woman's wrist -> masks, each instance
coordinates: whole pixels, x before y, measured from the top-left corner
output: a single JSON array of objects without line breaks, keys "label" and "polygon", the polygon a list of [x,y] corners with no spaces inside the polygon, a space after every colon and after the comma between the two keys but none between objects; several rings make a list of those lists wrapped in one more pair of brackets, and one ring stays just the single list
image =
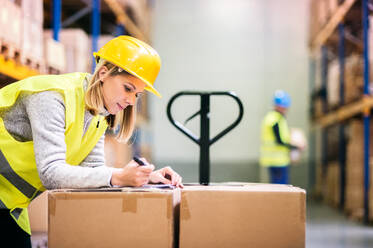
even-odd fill
[{"label": "woman's wrist", "polygon": [[122,186],[121,184],[121,180],[119,179],[120,177],[120,171],[118,170],[113,170],[111,180],[110,182],[112,186]]}]

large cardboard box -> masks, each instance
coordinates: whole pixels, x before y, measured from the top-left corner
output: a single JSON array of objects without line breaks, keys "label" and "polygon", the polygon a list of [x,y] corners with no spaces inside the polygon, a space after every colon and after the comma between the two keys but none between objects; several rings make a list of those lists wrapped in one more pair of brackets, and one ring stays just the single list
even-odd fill
[{"label": "large cardboard box", "polygon": [[47,65],[48,66],[57,70],[61,73],[65,72],[66,68],[66,64],[65,47],[62,43],[56,41],[51,38],[48,37],[47,33],[45,36],[44,34],[44,51],[45,61]]},{"label": "large cardboard box", "polygon": [[48,199],[47,192],[43,192],[42,194],[32,201],[28,207],[28,211],[30,222],[31,230],[33,235],[36,232],[40,232],[47,233],[48,231]]},{"label": "large cardboard box", "polygon": [[174,247],[174,240],[175,208],[178,198],[180,194],[178,189],[112,188],[108,189],[82,190],[54,190],[48,192],[49,214],[48,247],[52,248],[61,247],[91,247],[103,247],[107,248],[112,247]]},{"label": "large cardboard box", "polygon": [[306,192],[299,188],[288,185],[258,184],[246,184],[248,185],[224,186],[187,186],[181,191],[180,216],[180,248],[232,247],[289,248],[296,248],[305,247]]}]

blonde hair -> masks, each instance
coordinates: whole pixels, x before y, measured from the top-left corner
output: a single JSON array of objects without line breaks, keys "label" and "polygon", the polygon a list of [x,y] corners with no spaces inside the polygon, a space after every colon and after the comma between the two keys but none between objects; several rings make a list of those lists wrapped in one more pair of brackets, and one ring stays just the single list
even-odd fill
[{"label": "blonde hair", "polygon": [[[99,70],[105,65],[108,69],[107,77],[119,75],[132,75],[127,72],[121,68],[103,59],[100,59],[95,68],[94,74],[89,82],[85,95],[85,99],[86,109],[90,111],[91,114],[96,115],[103,111],[105,109],[104,104],[104,99],[102,89],[102,82],[99,77]],[[115,129],[119,125],[120,129],[116,137],[119,142],[127,142],[130,138],[134,130],[135,125],[135,121],[136,111],[135,105],[129,105],[123,110],[119,112],[115,115],[109,114],[106,118],[108,124],[110,129]]]}]

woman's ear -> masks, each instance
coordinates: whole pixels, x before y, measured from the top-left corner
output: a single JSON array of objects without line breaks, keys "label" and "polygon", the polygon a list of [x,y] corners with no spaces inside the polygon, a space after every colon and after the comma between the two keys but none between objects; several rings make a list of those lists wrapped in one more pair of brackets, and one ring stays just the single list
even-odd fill
[{"label": "woman's ear", "polygon": [[107,76],[108,68],[106,66],[102,66],[99,70],[98,72],[98,76],[100,81],[104,81],[102,80]]}]

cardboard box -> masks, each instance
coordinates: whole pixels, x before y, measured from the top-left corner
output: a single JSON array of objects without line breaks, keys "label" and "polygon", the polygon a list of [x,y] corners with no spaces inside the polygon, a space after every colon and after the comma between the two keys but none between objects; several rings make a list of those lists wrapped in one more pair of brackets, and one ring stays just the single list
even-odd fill
[{"label": "cardboard box", "polygon": [[246,184],[248,185],[224,186],[187,186],[181,191],[180,216],[180,248],[232,247],[291,248],[305,247],[306,192],[299,188],[288,185],[258,184]]},{"label": "cardboard box", "polygon": [[44,15],[43,10],[43,0],[15,0],[16,4],[20,6],[23,16],[24,16],[33,21],[41,23],[43,22]]},{"label": "cardboard box", "polygon": [[46,35],[44,35],[44,51],[45,61],[47,65],[48,66],[53,68],[57,70],[59,70],[60,73],[64,73],[66,68],[66,63],[65,48],[63,44],[54,40]]},{"label": "cardboard box", "polygon": [[23,60],[29,59],[33,61],[38,61],[39,63],[44,60],[43,31],[43,23],[36,22],[29,18],[24,16],[22,20],[22,36],[21,47]]},{"label": "cardboard box", "polygon": [[19,49],[21,42],[21,24],[22,20],[21,9],[14,3],[8,0],[1,0],[0,3],[0,40],[10,46],[13,46],[13,49]]},{"label": "cardboard box", "polygon": [[49,213],[48,247],[52,248],[61,247],[147,247],[174,247],[174,236],[175,214],[177,214],[175,207],[178,201],[179,189],[174,189],[112,188],[107,189],[83,190],[58,190],[48,191]]},{"label": "cardboard box", "polygon": [[31,228],[32,234],[35,232],[48,232],[48,196],[47,192],[44,192],[32,201],[28,207],[28,211]]}]

